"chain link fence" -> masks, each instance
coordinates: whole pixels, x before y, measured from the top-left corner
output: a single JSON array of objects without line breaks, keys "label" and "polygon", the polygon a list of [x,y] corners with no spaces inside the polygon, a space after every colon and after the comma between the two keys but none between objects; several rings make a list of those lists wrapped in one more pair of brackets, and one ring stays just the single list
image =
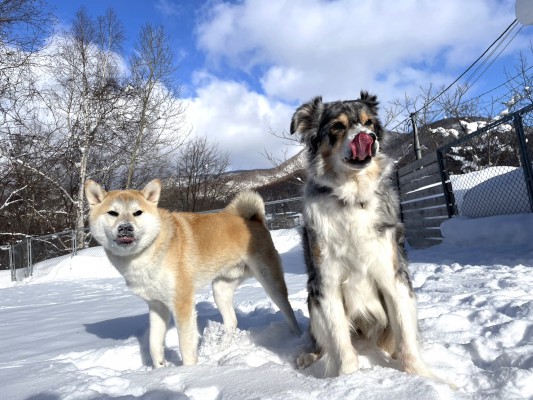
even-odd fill
[{"label": "chain link fence", "polygon": [[[95,247],[100,245],[91,237],[89,230],[85,231],[84,244],[79,246],[76,239],[76,231],[72,230],[59,233],[40,236],[28,237],[13,246],[0,246],[0,282],[20,281],[31,276],[41,276],[47,274],[51,268],[61,262],[61,258],[69,258],[75,255],[79,249],[83,248],[85,253]],[[298,234],[293,228],[299,226],[301,222],[301,214],[302,206],[300,197],[265,203],[267,218],[267,226],[272,232],[276,231],[277,237]],[[100,250],[94,249],[95,252]]]},{"label": "chain link fence", "polygon": [[265,204],[265,208],[267,219],[267,226],[270,230],[287,229],[295,227],[300,225],[302,221],[302,198],[300,197],[267,202]]},{"label": "chain link fence", "polygon": [[533,149],[533,104],[491,123],[471,134],[460,138],[438,149],[437,153],[440,162],[443,182],[451,183],[447,186],[450,211],[450,215],[458,215],[470,218],[477,218],[498,215],[528,213],[533,212],[533,174],[531,160]]},{"label": "chain link fence", "polygon": [[21,242],[10,246],[2,246],[0,249],[0,282],[13,281],[20,281],[31,276],[40,276],[45,274],[63,258],[69,258],[76,254],[79,248],[87,248],[99,246],[97,242],[93,239],[88,230],[85,230],[85,243],[79,247],[76,238],[76,231],[70,230],[58,233],[24,238]]},{"label": "chain link fence", "polygon": [[7,245],[5,246],[0,246],[0,282],[3,280],[9,280],[13,281],[16,280],[16,276],[14,275],[15,271],[12,267],[14,263],[13,256],[12,246]]}]

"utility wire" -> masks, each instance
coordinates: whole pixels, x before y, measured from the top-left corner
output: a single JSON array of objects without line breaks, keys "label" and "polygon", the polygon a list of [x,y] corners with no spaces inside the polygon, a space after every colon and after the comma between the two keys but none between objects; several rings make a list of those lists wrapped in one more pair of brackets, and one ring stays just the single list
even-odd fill
[{"label": "utility wire", "polygon": [[491,58],[504,41],[505,41],[510,34],[512,30],[510,30],[503,34],[502,33],[503,36],[501,40],[499,42],[492,50],[488,55],[477,67],[466,79],[465,84],[466,85],[476,74]]},{"label": "utility wire", "polygon": [[[487,54],[494,45],[512,29],[518,24],[516,18],[504,31],[473,63],[456,79],[449,85],[438,94],[432,98],[425,104],[421,107],[409,115],[416,114],[430,105],[438,98],[447,91],[475,66],[475,64]],[[393,131],[408,120],[411,117],[407,117],[390,130]]]},{"label": "utility wire", "polygon": [[[486,71],[509,45],[520,32],[522,30],[523,26],[521,26],[513,36],[490,62],[485,68],[469,86],[469,87],[473,86]],[[503,42],[502,40],[495,48],[491,55],[493,55],[495,51],[499,48]],[[468,78],[467,83],[470,78],[472,78],[479,68]],[[487,58],[485,61],[489,60]]]},{"label": "utility wire", "polygon": [[[511,77],[506,81],[495,87],[477,96],[464,101],[458,104],[463,104],[477,99],[483,97],[488,94],[511,82],[513,80],[523,74],[524,74],[533,68],[533,65],[523,71]],[[532,76],[528,78],[533,78],[533,76]]]},{"label": "utility wire", "polygon": [[[462,86],[465,88],[462,94],[463,95],[475,84],[501,54],[505,50],[518,34],[524,26],[522,25],[505,45],[476,78],[469,85],[469,81],[474,77],[484,64],[488,61],[507,39],[510,35],[512,31],[508,32],[503,40],[498,43],[498,44],[489,55],[466,80],[466,81]],[[533,66],[532,66],[510,78],[505,82],[488,91],[477,96],[461,102],[457,105],[462,105],[474,101],[499,88],[510,83],[514,79],[530,70]],[[495,100],[498,101],[506,97],[511,93],[517,89],[513,88]],[[494,98],[489,103],[494,104]],[[442,114],[441,111],[437,116]]]}]

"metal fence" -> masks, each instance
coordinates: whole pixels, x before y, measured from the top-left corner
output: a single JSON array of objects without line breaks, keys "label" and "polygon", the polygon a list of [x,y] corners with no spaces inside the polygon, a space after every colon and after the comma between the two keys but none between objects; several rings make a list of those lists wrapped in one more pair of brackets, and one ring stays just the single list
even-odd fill
[{"label": "metal fence", "polygon": [[[58,257],[70,258],[75,255],[80,248],[91,248],[99,245],[92,237],[89,231],[85,230],[85,243],[78,247],[76,231],[70,230],[59,233],[39,236],[28,237],[14,245],[0,247],[0,281],[20,281],[31,276],[40,276],[46,274],[59,262]],[[267,226],[272,231],[292,228],[300,225],[302,205],[300,197],[276,201],[266,202]],[[288,232],[283,234],[294,234]]]},{"label": "metal fence", "polygon": [[291,198],[282,200],[266,202],[265,207],[267,219],[267,227],[271,230],[286,229],[301,225],[302,219],[302,200],[301,196],[296,198]]},{"label": "metal fence", "polygon": [[447,198],[450,215],[457,215],[473,218],[486,217],[496,215],[527,213],[533,212],[533,173],[531,159],[533,148],[533,104],[491,123],[469,135],[460,138],[438,149],[437,153]]},{"label": "metal fence", "polygon": [[12,267],[14,264],[12,246],[7,245],[5,246],[0,246],[0,281],[4,279],[16,280],[16,276],[14,275],[15,271]]}]

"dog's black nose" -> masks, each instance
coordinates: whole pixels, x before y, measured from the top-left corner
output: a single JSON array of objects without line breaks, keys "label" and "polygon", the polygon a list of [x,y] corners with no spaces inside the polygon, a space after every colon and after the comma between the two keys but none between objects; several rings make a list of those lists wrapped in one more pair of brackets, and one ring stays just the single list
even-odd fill
[{"label": "dog's black nose", "polygon": [[132,224],[128,223],[123,223],[118,226],[118,234],[122,236],[126,236],[131,235],[133,234],[134,228]]}]

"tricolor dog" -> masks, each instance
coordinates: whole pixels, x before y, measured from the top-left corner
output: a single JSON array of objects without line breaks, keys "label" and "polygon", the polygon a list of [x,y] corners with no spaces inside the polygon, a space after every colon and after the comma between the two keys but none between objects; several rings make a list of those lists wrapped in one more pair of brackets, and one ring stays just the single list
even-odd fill
[{"label": "tricolor dog", "polygon": [[315,345],[314,351],[300,356],[297,361],[300,367],[305,368],[322,356],[327,357],[328,374],[350,374],[358,369],[358,355],[351,341],[354,335],[371,340],[391,355],[399,358],[406,372],[427,376],[432,376],[421,357],[417,337],[417,308],[415,296],[411,283],[403,244],[404,230],[399,218],[399,199],[390,179],[393,166],[392,161],[379,150],[385,132],[377,115],[377,97],[361,91],[360,99],[325,103],[319,96],[296,109],[291,122],[291,133],[299,134],[308,151],[307,180],[304,195],[304,224],[302,237],[308,276],[308,304],[310,316],[310,329]]}]

